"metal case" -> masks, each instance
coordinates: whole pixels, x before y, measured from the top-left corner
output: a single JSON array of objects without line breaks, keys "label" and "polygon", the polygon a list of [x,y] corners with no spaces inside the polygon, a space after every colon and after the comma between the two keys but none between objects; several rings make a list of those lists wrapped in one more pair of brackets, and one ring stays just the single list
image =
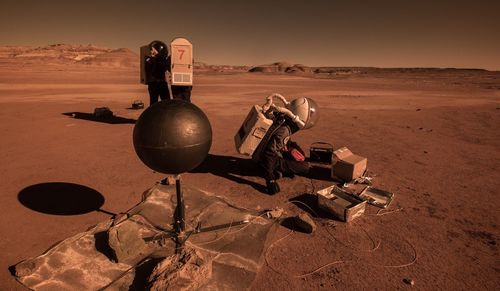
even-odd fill
[{"label": "metal case", "polygon": [[349,222],[362,215],[365,211],[366,206],[366,202],[356,197],[336,186],[333,185],[329,187],[318,191],[317,193],[318,203],[318,207],[323,210],[333,215],[342,221]]}]

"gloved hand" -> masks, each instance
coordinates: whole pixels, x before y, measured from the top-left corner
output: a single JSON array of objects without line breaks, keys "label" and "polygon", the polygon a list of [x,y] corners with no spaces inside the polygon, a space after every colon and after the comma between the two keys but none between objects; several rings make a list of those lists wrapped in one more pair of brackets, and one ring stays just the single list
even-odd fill
[{"label": "gloved hand", "polygon": [[266,180],[267,190],[269,194],[273,195],[281,191],[279,185],[276,180]]}]

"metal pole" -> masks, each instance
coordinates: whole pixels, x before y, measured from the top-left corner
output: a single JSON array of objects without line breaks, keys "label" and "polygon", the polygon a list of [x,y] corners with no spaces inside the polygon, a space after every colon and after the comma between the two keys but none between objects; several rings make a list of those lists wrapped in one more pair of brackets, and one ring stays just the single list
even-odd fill
[{"label": "metal pole", "polygon": [[176,218],[177,228],[177,233],[181,233],[186,230],[185,229],[185,207],[182,190],[181,187],[180,175],[176,175],[175,180],[176,178],[176,184],[177,204]]}]

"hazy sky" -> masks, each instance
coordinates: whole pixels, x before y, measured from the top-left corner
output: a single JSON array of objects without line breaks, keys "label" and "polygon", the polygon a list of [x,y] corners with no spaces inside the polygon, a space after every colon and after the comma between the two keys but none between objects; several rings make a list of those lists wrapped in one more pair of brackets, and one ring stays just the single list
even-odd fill
[{"label": "hazy sky", "polygon": [[158,38],[166,42],[177,36],[187,37],[194,45],[195,60],[213,64],[236,64],[255,65],[281,61],[316,66],[440,67],[464,67],[500,70],[500,1],[474,0],[469,1],[387,0],[273,0],[216,0],[137,1],[121,0],[76,1],[42,0],[5,0],[0,3],[0,45],[22,45],[43,46],[56,43],[89,44],[112,48],[126,47],[138,52],[138,47]]}]

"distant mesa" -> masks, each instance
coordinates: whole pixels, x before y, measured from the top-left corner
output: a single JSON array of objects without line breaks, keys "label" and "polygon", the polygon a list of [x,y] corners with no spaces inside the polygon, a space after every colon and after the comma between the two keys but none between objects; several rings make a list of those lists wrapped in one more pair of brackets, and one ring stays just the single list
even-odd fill
[{"label": "distant mesa", "polygon": [[317,77],[338,77],[361,74],[368,74],[372,73],[385,74],[416,73],[444,73],[467,72],[487,72],[487,70],[481,69],[468,69],[446,68],[388,68],[366,67],[336,67],[332,66],[312,67],[306,66],[302,64],[296,64],[292,65],[287,62],[274,62],[276,63],[261,65],[252,67],[247,71],[254,73],[290,74],[313,75]]},{"label": "distant mesa", "polygon": [[0,47],[0,61],[5,62],[12,62],[26,64],[60,65],[79,64],[90,66],[125,67],[139,67],[139,56],[128,48],[113,49],[98,47],[92,44],[86,45],[56,44],[40,47],[18,46],[4,46]]},{"label": "distant mesa", "polygon": [[[0,46],[0,63],[9,64],[20,65],[81,65],[91,67],[124,68],[129,68],[138,69],[140,65],[139,54],[127,48],[114,49],[99,47],[91,44],[85,45],[59,44],[54,44],[41,47],[19,46]],[[248,72],[250,66],[211,65],[201,62],[194,62],[194,68],[196,71],[207,72]]]},{"label": "distant mesa", "polygon": [[200,62],[196,62],[196,60],[193,64],[194,69],[203,70],[208,68],[209,67],[206,63]]},{"label": "distant mesa", "polygon": [[125,48],[119,48],[121,49],[111,50],[111,51],[96,55],[92,57],[85,57],[81,59],[81,63],[95,66],[108,67],[139,67],[139,59],[138,55],[129,49]]},{"label": "distant mesa", "polygon": [[296,64],[292,66],[287,68],[285,71],[287,73],[304,73],[309,74],[314,72],[312,68],[301,64]]},{"label": "distant mesa", "polygon": [[[98,68],[121,68],[138,70],[140,65],[139,54],[127,48],[121,48],[115,49],[99,47],[92,44],[83,45],[67,44],[53,44],[40,47],[22,46],[0,46],[0,65],[10,65],[21,68],[27,65],[48,66],[52,65],[56,66],[79,65],[83,67]],[[283,61],[256,66],[208,64],[197,60],[193,65],[196,72],[200,72],[209,74],[226,73],[247,73],[288,74],[319,77],[320,78],[345,77],[350,75],[375,73],[379,74],[426,73],[487,72],[487,70],[477,69],[433,68],[387,68],[365,67],[340,67],[328,66],[312,67],[301,64],[294,64]]]},{"label": "distant mesa", "polygon": [[341,67],[311,67],[301,64],[291,64],[287,62],[275,62],[275,63],[263,65],[256,66],[249,69],[249,72],[272,73],[300,74],[305,75],[318,75],[331,76],[356,74],[363,73],[368,70],[377,69],[375,68],[364,68],[365,70],[359,68]]},{"label": "distant mesa", "polygon": [[256,66],[250,69],[249,72],[254,72],[273,73],[282,73],[292,66],[292,65],[286,62],[275,62],[275,63],[263,65]]},{"label": "distant mesa", "polygon": [[203,72],[217,72],[221,73],[228,72],[248,72],[248,71],[250,67],[249,66],[239,65],[212,65],[201,62],[194,62],[194,68],[196,71]]},{"label": "distant mesa", "polygon": [[253,67],[248,71],[251,72],[274,73],[293,73],[306,74],[310,74],[314,72],[312,68],[301,64],[295,64],[293,65],[287,62],[276,62],[276,63],[264,65],[261,65]]}]

